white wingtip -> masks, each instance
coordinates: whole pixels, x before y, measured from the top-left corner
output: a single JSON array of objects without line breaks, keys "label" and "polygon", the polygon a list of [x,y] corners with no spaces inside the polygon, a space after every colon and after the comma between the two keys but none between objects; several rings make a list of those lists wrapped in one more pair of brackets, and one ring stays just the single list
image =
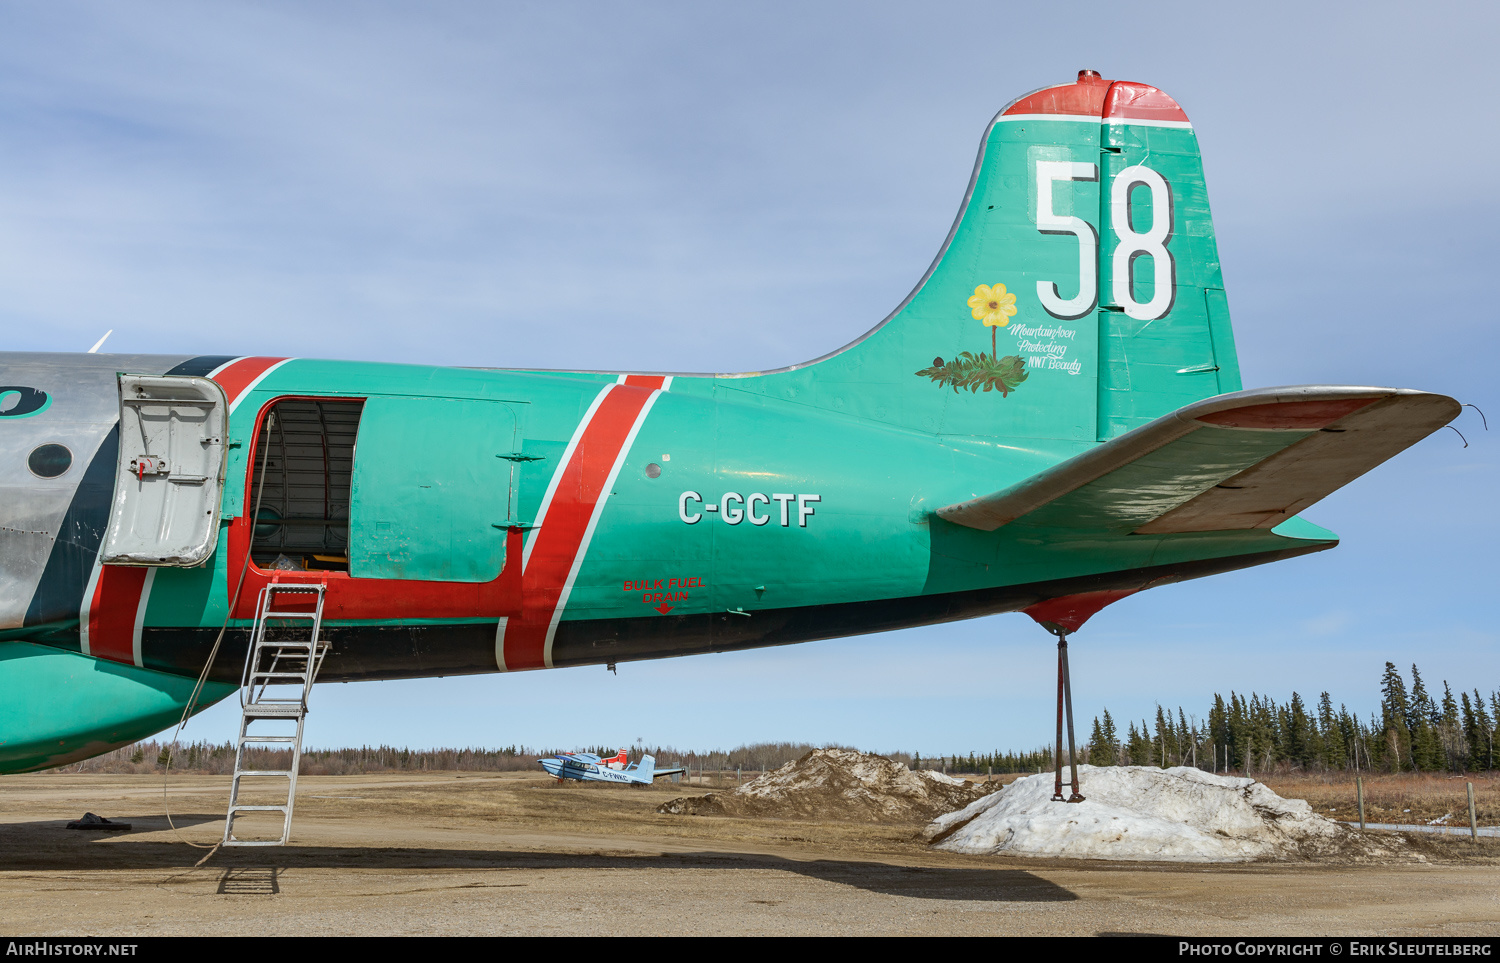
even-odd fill
[{"label": "white wingtip", "polygon": [[113,333],[113,329],[109,329],[88,351],[89,354],[97,353],[111,334]]}]

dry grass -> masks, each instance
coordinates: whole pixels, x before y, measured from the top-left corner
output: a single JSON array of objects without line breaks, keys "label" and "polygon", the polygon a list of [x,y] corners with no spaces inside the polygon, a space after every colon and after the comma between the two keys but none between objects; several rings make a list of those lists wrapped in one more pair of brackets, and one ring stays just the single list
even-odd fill
[{"label": "dry grass", "polygon": [[[1426,823],[1448,816],[1445,825],[1466,826],[1468,821],[1465,783],[1473,782],[1479,826],[1500,825],[1500,774],[1377,774],[1363,774],[1367,822],[1406,824]],[[1283,797],[1305,799],[1318,813],[1341,820],[1358,819],[1355,777],[1354,773],[1290,773],[1281,775],[1257,774],[1257,778]]]}]

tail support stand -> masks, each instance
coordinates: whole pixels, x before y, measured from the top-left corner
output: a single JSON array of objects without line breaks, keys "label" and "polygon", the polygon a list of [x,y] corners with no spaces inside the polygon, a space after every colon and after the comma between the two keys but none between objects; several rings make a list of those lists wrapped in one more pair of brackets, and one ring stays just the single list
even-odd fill
[{"label": "tail support stand", "polygon": [[[1068,630],[1051,621],[1041,623],[1046,630],[1058,638],[1058,669],[1056,747],[1055,758],[1055,786],[1053,800],[1077,803],[1085,801],[1085,797],[1081,794],[1077,765],[1067,643]],[[1071,778],[1070,785],[1071,793],[1066,799],[1063,795],[1063,733],[1065,720],[1066,726],[1068,762]]]}]

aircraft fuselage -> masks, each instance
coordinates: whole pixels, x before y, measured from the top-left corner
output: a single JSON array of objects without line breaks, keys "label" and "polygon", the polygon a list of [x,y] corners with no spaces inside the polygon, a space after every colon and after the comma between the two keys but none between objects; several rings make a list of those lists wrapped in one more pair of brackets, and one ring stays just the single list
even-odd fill
[{"label": "aircraft fuselage", "polygon": [[[737,386],[735,378],[486,370],[307,360],[0,354],[4,381],[48,394],[48,417],[9,418],[0,495],[25,519],[24,552],[6,552],[0,573],[0,630],[9,636],[176,674],[197,675],[241,577],[262,458],[275,504],[263,501],[258,541],[213,678],[236,679],[257,591],[271,579],[328,583],[325,636],[333,643],[322,680],[398,678],[606,663],[796,642],[1016,610],[1048,597],[1146,585],[1252,564],[1331,545],[1259,532],[1117,539],[978,532],[933,519],[932,509],[1026,478],[1088,446],[1072,442],[923,433]],[[93,559],[117,483],[118,372],[213,376],[232,405],[218,549],[198,568],[101,566]],[[306,436],[301,453],[270,415],[287,402],[319,403],[322,420],[346,413],[353,423]],[[457,465],[442,482],[454,488],[437,507],[380,490],[424,476],[433,458]],[[27,468],[27,453],[46,444],[67,447],[72,464],[48,479]],[[439,528],[437,544],[411,545],[389,536],[402,523],[420,533]],[[320,538],[297,540],[310,527],[322,526]],[[284,571],[265,558],[277,546]]]}]

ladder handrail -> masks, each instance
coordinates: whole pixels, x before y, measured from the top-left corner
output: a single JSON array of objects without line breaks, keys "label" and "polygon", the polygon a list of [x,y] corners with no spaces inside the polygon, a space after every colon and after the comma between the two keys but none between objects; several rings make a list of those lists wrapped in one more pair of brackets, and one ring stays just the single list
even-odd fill
[{"label": "ladder handrail", "polygon": [[[290,833],[309,692],[316,679],[330,644],[321,638],[321,622],[328,583],[281,583],[274,580],[259,592],[240,688],[241,723],[222,845],[237,846],[285,845]],[[244,776],[257,777],[284,776],[287,780],[285,805],[247,805],[239,803],[241,781]],[[280,812],[283,820],[279,840],[240,840],[233,835],[237,813]],[[289,770],[245,769],[245,747],[256,744],[289,744],[291,757]],[[303,622],[310,631],[305,641],[268,640],[268,622],[278,620]],[[295,735],[257,736],[249,734],[250,724],[274,720],[296,722]],[[278,594],[314,595],[312,612],[279,611],[274,604]],[[297,696],[285,698],[267,695],[270,686],[297,686]]]}]

